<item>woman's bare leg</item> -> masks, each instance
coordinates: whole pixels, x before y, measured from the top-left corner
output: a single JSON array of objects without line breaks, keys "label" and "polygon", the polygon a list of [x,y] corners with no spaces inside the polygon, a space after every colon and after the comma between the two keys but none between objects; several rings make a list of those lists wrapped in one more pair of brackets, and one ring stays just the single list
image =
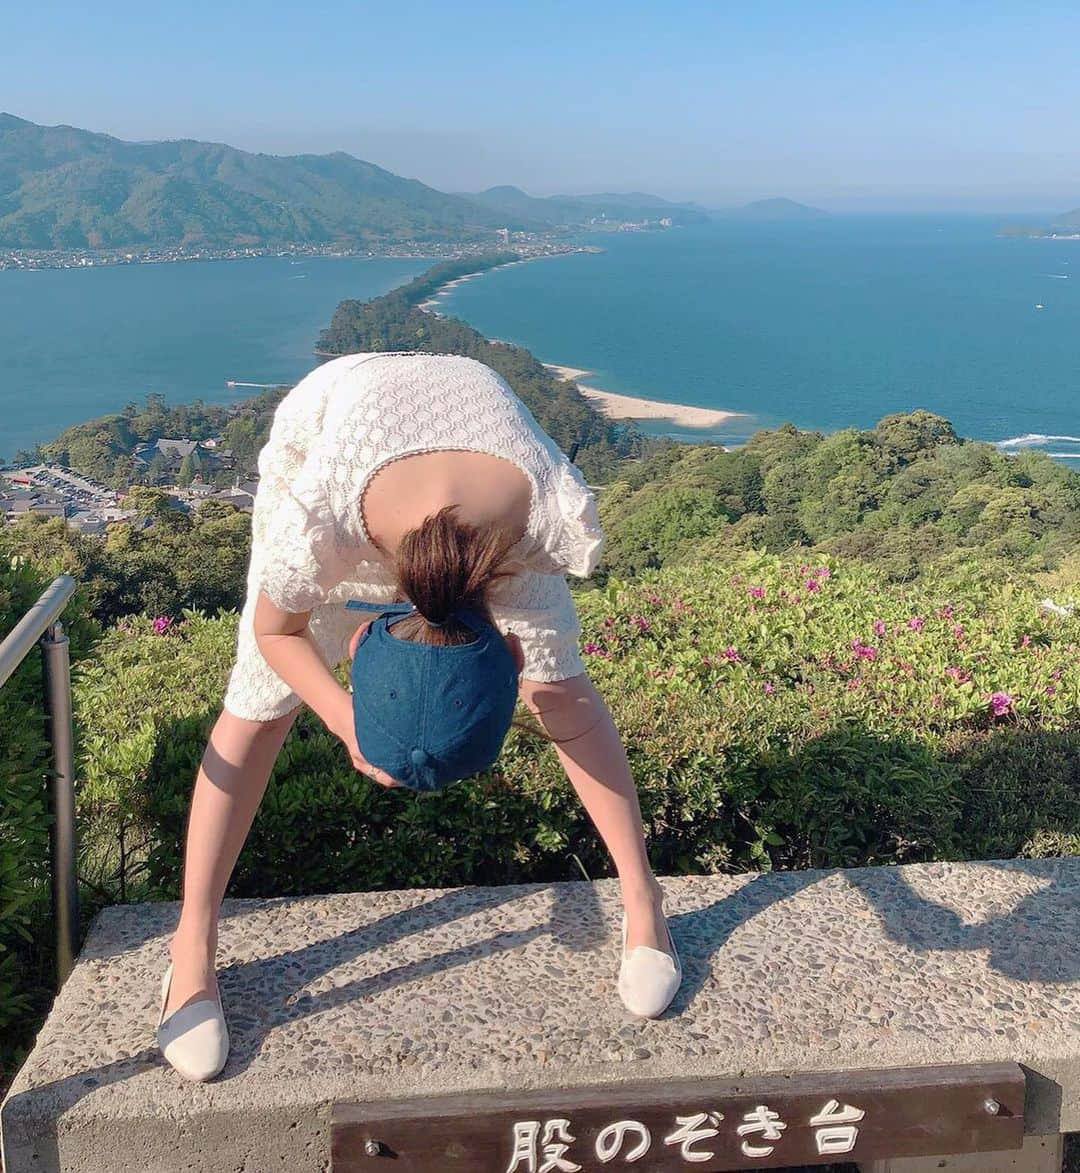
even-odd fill
[{"label": "woman's bare leg", "polygon": [[181,915],[169,947],[173,969],[166,1014],[193,1000],[216,997],[215,957],[218,939],[218,916],[227,885],[266,788],[275,761],[299,708],[280,718],[265,722],[244,720],[223,709],[211,733],[193,788],[186,836]]},{"label": "woman's bare leg", "polygon": [[627,917],[627,943],[630,949],[640,944],[665,951],[669,948],[662,909],[662,891],[653,874],[648,859],[638,798],[624,747],[608,707],[587,676],[583,674],[568,680],[548,683],[522,681],[521,698],[552,737],[569,738],[566,744],[555,747],[563,768],[609,852],[619,878],[623,904]]}]

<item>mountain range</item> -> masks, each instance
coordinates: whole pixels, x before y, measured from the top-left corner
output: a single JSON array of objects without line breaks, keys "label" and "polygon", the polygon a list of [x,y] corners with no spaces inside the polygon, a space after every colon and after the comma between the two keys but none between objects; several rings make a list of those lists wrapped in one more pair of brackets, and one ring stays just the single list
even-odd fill
[{"label": "mountain range", "polygon": [[822,218],[829,214],[823,210],[785,198],[770,198],[755,201],[737,207],[714,209],[709,212],[714,218],[768,220],[805,220]]},{"label": "mountain range", "polygon": [[508,224],[504,215],[345,154],[281,156],[251,153],[220,144],[187,140],[135,143],[67,126],[44,127],[8,114],[0,114],[0,247],[27,249],[109,248],[129,246],[199,244],[212,246],[309,242],[404,240],[417,242],[490,236],[497,227],[534,227],[524,221]]},{"label": "mountain range", "polygon": [[560,195],[534,198],[515,186],[505,185],[493,187],[478,193],[458,193],[468,200],[504,215],[530,219],[555,227],[593,227],[610,222],[658,222],[665,218],[678,225],[705,222],[709,217],[703,210],[692,205],[675,203],[644,193],[602,193],[576,196]]},{"label": "mountain range", "polygon": [[786,199],[764,200],[740,208],[711,212],[698,204],[673,202],[642,192],[535,197],[509,184],[473,193],[446,193],[342,152],[280,156],[244,151],[223,144],[188,140],[132,142],[70,126],[44,126],[0,112],[0,249],[59,250],[195,246],[208,248],[310,244],[375,247],[385,243],[466,242],[492,239],[497,229],[540,232],[610,226],[625,222],[682,225],[704,222],[714,215],[772,219],[806,218],[824,213]]}]

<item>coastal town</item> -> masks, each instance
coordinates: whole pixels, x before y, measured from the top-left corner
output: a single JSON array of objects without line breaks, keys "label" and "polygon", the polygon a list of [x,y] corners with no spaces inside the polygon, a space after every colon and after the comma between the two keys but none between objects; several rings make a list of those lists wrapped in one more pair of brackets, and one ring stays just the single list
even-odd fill
[{"label": "coastal town", "polygon": [[[124,504],[132,486],[120,491],[58,464],[38,464],[24,467],[0,469],[0,524],[13,523],[28,515],[63,518],[70,529],[83,535],[103,536],[112,522],[138,522],[137,512]],[[243,477],[236,467],[231,450],[223,447],[221,437],[198,441],[185,438],[161,438],[152,443],[140,444],[132,453],[133,461],[143,480],[163,492],[170,507],[188,513],[202,501],[213,500],[248,513],[252,510],[258,480]]]}]

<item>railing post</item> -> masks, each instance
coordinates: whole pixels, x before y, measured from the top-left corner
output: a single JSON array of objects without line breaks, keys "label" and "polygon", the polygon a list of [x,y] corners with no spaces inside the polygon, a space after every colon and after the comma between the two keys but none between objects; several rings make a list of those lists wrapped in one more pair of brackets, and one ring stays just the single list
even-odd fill
[{"label": "railing post", "polygon": [[50,828],[53,914],[56,928],[56,987],[58,991],[72,970],[77,949],[78,909],[76,866],[73,721],[69,650],[69,640],[59,620],[50,625],[41,639],[45,684],[45,702],[50,726],[53,772],[51,791],[52,823]]}]

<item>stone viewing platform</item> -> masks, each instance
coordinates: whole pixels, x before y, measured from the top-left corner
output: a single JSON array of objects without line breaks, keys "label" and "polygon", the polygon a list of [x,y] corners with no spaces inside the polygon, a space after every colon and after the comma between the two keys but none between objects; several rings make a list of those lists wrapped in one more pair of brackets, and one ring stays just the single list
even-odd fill
[{"label": "stone viewing platform", "polygon": [[[157,1053],[154,1036],[160,984],[178,911],[176,902],[112,907],[96,916],[81,952],[1,1110],[6,1173],[263,1172],[270,1170],[487,1170],[527,1173],[623,1168],[643,1144],[649,1170],[767,1168],[808,1163],[805,1146],[818,1144],[816,1163],[855,1161],[864,1170],[1024,1169],[1034,1173],[1060,1168],[1060,1133],[1080,1130],[1080,858],[663,879],[670,925],[684,966],[684,986],[663,1019],[640,1021],[625,1011],[616,993],[620,907],[615,881],[225,900],[217,971],[232,1042],[227,1068],[208,1084],[186,1083]],[[961,1147],[927,1150],[928,1130],[958,1127]],[[996,1151],[946,1165],[919,1159],[928,1152],[969,1153],[972,1145]],[[702,1152],[724,1152],[704,1166]]]}]

